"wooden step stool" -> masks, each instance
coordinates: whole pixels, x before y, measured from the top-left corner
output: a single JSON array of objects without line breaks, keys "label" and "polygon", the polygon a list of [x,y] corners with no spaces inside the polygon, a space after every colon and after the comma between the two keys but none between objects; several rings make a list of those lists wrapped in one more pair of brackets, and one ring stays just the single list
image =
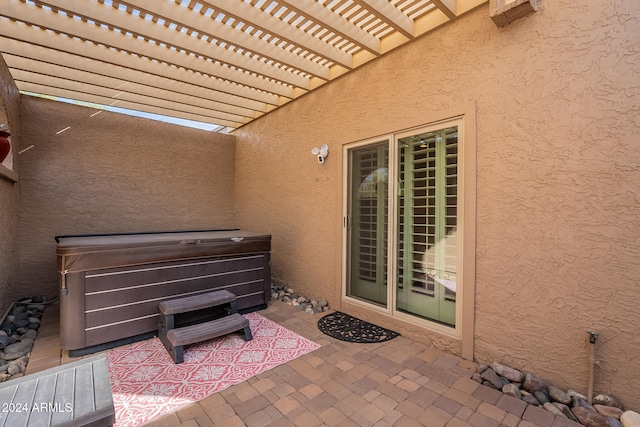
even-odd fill
[{"label": "wooden step stool", "polygon": [[[182,363],[184,359],[184,353],[183,346],[219,337],[237,331],[243,331],[245,341],[252,341],[252,333],[247,319],[237,313],[236,296],[228,291],[223,290],[164,301],[159,304],[160,318],[158,333],[159,338],[176,364]],[[175,327],[175,315],[220,306],[226,306],[227,315],[217,319],[182,327]]]}]

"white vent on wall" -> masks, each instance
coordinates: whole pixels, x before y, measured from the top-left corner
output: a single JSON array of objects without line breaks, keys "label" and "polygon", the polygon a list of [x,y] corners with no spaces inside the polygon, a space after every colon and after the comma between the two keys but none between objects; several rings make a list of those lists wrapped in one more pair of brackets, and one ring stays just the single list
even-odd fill
[{"label": "white vent on wall", "polygon": [[498,27],[502,27],[516,20],[524,17],[539,10],[543,5],[544,0],[490,0],[490,14],[491,18]]}]

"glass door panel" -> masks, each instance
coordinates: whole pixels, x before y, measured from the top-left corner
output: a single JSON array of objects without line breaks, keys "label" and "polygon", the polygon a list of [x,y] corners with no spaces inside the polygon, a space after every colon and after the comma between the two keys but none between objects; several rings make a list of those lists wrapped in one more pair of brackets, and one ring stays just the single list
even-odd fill
[{"label": "glass door panel", "polygon": [[381,143],[353,149],[349,151],[349,181],[348,214],[349,221],[348,234],[348,250],[349,256],[346,295],[367,301],[387,307],[387,253],[388,241],[387,236],[389,192],[389,172],[388,168],[389,158],[388,142]]},{"label": "glass door panel", "polygon": [[397,212],[398,216],[397,233],[397,267],[396,306],[397,310],[450,326],[455,326],[456,312],[456,287],[457,253],[456,231],[457,227],[457,176],[458,142],[457,126],[439,130],[419,133],[398,139],[398,171],[400,183],[397,192]]}]

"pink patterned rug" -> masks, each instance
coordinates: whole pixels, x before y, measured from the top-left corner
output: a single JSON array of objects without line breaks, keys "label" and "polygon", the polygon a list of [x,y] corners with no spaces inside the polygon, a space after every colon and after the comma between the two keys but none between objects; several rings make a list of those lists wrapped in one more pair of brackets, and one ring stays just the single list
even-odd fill
[{"label": "pink patterned rug", "polygon": [[107,353],[107,358],[116,414],[116,427],[138,426],[197,401],[258,374],[317,349],[320,345],[303,337],[256,313],[244,315],[250,322],[253,340],[246,343],[238,333],[185,347],[184,362],[176,365],[157,338],[115,349]]}]

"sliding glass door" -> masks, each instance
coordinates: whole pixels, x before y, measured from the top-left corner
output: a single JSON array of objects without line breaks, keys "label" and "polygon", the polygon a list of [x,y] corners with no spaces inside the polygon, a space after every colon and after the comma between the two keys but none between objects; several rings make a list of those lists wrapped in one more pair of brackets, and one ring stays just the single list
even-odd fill
[{"label": "sliding glass door", "polygon": [[401,187],[397,199],[397,261],[397,292],[396,309],[440,323],[455,326],[456,313],[457,229],[457,126],[431,131],[418,133],[398,139],[398,171]]},{"label": "sliding glass door", "polygon": [[389,152],[388,143],[384,142],[350,150],[349,187],[349,243],[349,276],[347,294],[355,298],[385,306],[387,302],[387,234],[389,203],[388,170]]},{"label": "sliding glass door", "polygon": [[446,327],[455,328],[459,287],[458,279],[459,251],[458,233],[459,199],[458,122],[452,122],[447,125],[434,126],[389,136],[387,140],[359,144],[345,150],[347,185],[345,225],[347,249],[345,296],[386,309],[391,315],[425,320]]}]

